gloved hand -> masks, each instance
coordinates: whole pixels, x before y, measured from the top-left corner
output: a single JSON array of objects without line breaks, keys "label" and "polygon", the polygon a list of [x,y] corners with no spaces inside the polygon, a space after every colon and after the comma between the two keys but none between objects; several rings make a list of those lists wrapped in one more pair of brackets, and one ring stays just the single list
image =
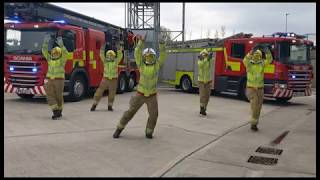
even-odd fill
[{"label": "gloved hand", "polygon": [[63,45],[63,41],[61,36],[59,36],[56,41],[56,42],[61,48]]},{"label": "gloved hand", "polygon": [[266,54],[267,53],[271,52],[270,49],[270,47],[269,46],[265,46],[263,50]]},{"label": "gloved hand", "polygon": [[119,42],[118,44],[117,42],[116,48],[117,50],[121,50],[122,51],[124,49],[122,44]]},{"label": "gloved hand", "polygon": [[49,34],[46,34],[44,38],[44,43],[48,43],[49,42],[51,38]]},{"label": "gloved hand", "polygon": [[213,56],[213,52],[210,52],[208,56],[208,57],[210,60]]}]

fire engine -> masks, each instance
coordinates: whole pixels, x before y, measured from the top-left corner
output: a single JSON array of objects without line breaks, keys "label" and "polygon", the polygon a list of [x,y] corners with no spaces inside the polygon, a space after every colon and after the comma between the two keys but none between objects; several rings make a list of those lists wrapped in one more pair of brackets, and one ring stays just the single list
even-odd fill
[{"label": "fire engine", "polygon": [[4,46],[4,92],[11,93],[16,93],[23,98],[31,98],[37,95],[46,95],[44,88],[44,83],[48,67],[47,62],[42,55],[41,51],[43,40],[46,34],[50,34],[53,40],[49,44],[49,52],[54,45],[54,40],[57,36],[61,36],[66,47],[69,52],[65,69],[65,84],[64,95],[72,101],[77,101],[83,98],[87,94],[98,87],[103,75],[103,64],[99,56],[99,51],[101,46],[106,42],[106,49],[112,49],[116,50],[116,44],[120,43],[124,45],[124,57],[121,61],[118,67],[119,76],[118,81],[118,93],[122,93],[126,91],[132,91],[137,83],[139,77],[139,73],[133,58],[133,44],[134,35],[131,31],[63,8],[47,3],[5,3],[5,17],[10,19],[10,22],[4,24],[4,31],[5,35]]},{"label": "fire engine", "polygon": [[198,85],[197,79],[198,71],[197,63],[199,52],[205,48],[213,53],[214,60],[213,63],[213,81],[212,86],[213,92],[221,92],[236,95],[247,101],[245,90],[246,88],[246,72],[242,61],[244,57],[251,49],[257,45],[267,47],[271,50],[273,58],[273,62],[265,68],[265,74],[264,87],[265,97],[270,98],[274,98],[279,101],[284,102],[289,101],[292,97],[303,96],[311,96],[311,81],[313,77],[313,69],[310,60],[310,50],[313,45],[313,41],[305,40],[303,36],[293,33],[286,33],[278,32],[269,36],[255,37],[251,34],[240,33],[217,42],[212,46],[193,48],[172,48],[168,49],[168,58],[163,67],[162,80],[179,88],[186,92],[192,92]]}]

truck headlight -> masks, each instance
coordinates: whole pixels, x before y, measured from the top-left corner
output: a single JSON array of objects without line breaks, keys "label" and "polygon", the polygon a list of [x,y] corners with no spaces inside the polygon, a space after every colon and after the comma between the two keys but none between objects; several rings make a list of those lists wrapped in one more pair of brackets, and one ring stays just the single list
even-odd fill
[{"label": "truck headlight", "polygon": [[9,69],[10,71],[14,71],[14,67],[10,66]]},{"label": "truck headlight", "polygon": [[283,89],[286,89],[287,87],[287,85],[285,84],[279,84],[279,87]]}]

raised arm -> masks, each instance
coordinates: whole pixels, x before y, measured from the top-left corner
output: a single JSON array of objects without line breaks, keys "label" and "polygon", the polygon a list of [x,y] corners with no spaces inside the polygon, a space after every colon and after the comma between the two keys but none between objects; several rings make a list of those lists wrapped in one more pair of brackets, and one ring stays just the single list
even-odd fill
[{"label": "raised arm", "polygon": [[249,61],[252,57],[252,50],[244,57],[243,62],[244,66],[247,68]]},{"label": "raised arm", "polygon": [[160,66],[162,66],[165,61],[167,56],[165,43],[160,43],[159,45],[159,49],[160,53],[158,61]]},{"label": "raised arm", "polygon": [[68,53],[69,53],[65,46],[64,46],[63,42],[62,37],[58,37],[56,43],[57,41],[57,43],[61,49],[62,57],[62,58],[66,63]]},{"label": "raised arm", "polygon": [[116,64],[119,64],[123,57],[123,53],[121,52],[123,52],[123,48],[121,46],[119,49],[118,47],[117,53]]},{"label": "raised arm", "polygon": [[144,46],[144,41],[140,39],[134,51],[134,55],[137,66],[141,66],[142,62],[142,50]]},{"label": "raised arm", "polygon": [[44,39],[44,41],[42,45],[42,54],[45,58],[47,61],[49,57],[48,47],[48,45],[50,38],[50,36],[48,35],[46,35]]},{"label": "raised arm", "polygon": [[272,55],[272,54],[269,48],[267,48],[265,52],[266,52],[265,66],[266,65],[271,64],[273,60]]},{"label": "raised arm", "polygon": [[104,51],[106,43],[104,43],[100,48],[100,53],[99,54],[101,62],[102,61],[106,60],[105,59],[105,52]]}]

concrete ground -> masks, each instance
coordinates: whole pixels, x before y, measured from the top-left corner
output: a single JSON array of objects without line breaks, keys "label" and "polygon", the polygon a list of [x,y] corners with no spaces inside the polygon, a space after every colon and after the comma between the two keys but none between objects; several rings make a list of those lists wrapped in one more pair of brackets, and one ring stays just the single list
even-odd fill
[{"label": "concrete ground", "polygon": [[[41,177],[100,177],[104,176],[113,177],[161,177],[210,177],[262,177],[285,176],[295,177],[316,176],[316,96],[294,98],[286,104],[280,104],[272,100],[265,100],[263,107],[258,132],[251,132],[249,128],[249,103],[227,95],[211,96],[207,111],[208,116],[202,118],[199,114],[199,96],[195,94],[186,94],[172,88],[161,87],[158,94],[159,116],[153,139],[146,139],[144,134],[147,118],[147,110],[145,104],[129,123],[119,139],[113,139],[112,135],[118,122],[124,111],[128,109],[129,98],[136,92],[127,93],[116,96],[113,112],[107,111],[107,98],[102,99],[95,112],[89,112],[93,99],[88,98],[79,102],[65,103],[63,118],[57,121],[50,120],[51,114],[44,98],[37,98],[30,100],[24,100],[13,94],[4,94],[4,177],[28,176]],[[278,163],[274,165],[261,165],[247,162],[250,156],[260,156],[278,158]],[[277,148],[284,151],[279,155],[273,155],[254,152],[260,146]],[[285,131],[289,131],[282,141],[274,145],[269,143]]]}]

